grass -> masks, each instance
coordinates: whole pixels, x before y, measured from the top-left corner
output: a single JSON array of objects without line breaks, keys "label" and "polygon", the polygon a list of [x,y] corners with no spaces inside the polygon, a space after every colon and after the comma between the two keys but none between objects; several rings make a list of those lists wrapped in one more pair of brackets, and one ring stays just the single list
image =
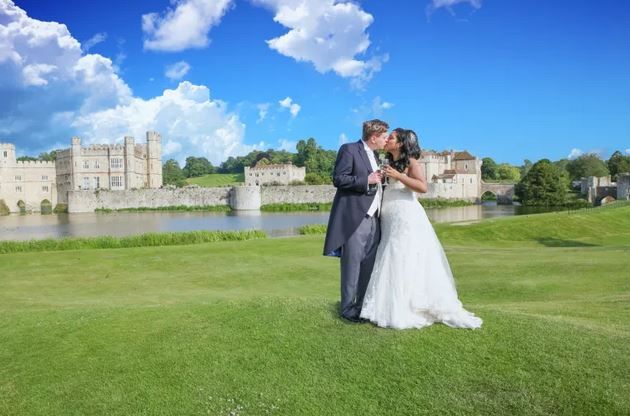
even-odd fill
[{"label": "grass", "polygon": [[157,247],[4,254],[0,259],[0,415],[88,414],[117,415],[139,414],[286,415],[437,415],[601,415],[630,413],[630,307],[630,206],[575,214],[547,214],[488,221],[466,226],[445,225],[438,228],[457,281],[459,294],[466,307],[485,319],[480,331],[458,330],[439,325],[421,330],[398,331],[344,323],[336,317],[339,260],[321,257],[323,235],[289,238]]},{"label": "grass", "polygon": [[230,186],[240,184],[245,182],[243,172],[238,174],[211,174],[199,177],[191,178],[186,179],[187,184],[194,184],[198,185],[202,187],[215,187]]},{"label": "grass", "polygon": [[268,236],[262,231],[190,231],[192,232],[150,233],[125,237],[114,237],[110,236],[83,238],[48,239],[24,241],[0,241],[0,254],[29,252],[75,250],[142,247],[182,245],[224,241],[237,241],[266,238]]},{"label": "grass", "polygon": [[229,205],[209,205],[197,206],[179,205],[177,206],[151,207],[125,208],[121,209],[96,208],[95,212],[103,213],[122,212],[133,212],[170,211],[176,211],[195,212],[199,211],[206,212],[231,212],[232,210]]},{"label": "grass", "polygon": [[475,205],[474,202],[469,201],[465,200],[461,200],[455,199],[456,200],[442,199],[419,199],[419,203],[420,202],[424,208],[437,208],[454,207],[458,207]]},{"label": "grass", "polygon": [[311,224],[309,225],[305,225],[301,227],[298,228],[298,233],[301,235],[308,235],[325,234],[327,229],[327,225],[323,224]]},{"label": "grass", "polygon": [[333,203],[291,203],[293,204],[285,203],[281,204],[266,204],[261,206],[260,210],[264,212],[288,212],[311,211],[330,211]]}]

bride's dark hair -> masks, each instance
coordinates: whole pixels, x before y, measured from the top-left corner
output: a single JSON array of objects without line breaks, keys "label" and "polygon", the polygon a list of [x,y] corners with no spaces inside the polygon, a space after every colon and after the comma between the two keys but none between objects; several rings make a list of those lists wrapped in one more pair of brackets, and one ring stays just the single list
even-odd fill
[{"label": "bride's dark hair", "polygon": [[421,149],[418,142],[418,137],[414,131],[400,128],[397,128],[392,131],[396,133],[396,139],[398,143],[401,143],[399,159],[394,161],[391,153],[387,153],[387,157],[389,158],[391,166],[399,172],[404,172],[409,165],[410,161],[410,158],[419,159],[421,156]]}]

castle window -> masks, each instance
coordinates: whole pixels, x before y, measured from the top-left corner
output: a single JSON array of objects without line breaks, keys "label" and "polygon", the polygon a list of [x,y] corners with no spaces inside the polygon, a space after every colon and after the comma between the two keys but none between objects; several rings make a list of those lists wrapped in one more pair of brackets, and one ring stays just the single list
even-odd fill
[{"label": "castle window", "polygon": [[16,186],[15,189],[16,192],[22,192],[22,187],[20,186]]},{"label": "castle window", "polygon": [[89,161],[85,160],[83,163],[83,168],[85,169],[89,169]]},{"label": "castle window", "polygon": [[42,190],[43,192],[47,192],[49,191],[49,187],[47,186],[42,186]]},{"label": "castle window", "polygon": [[8,155],[7,151],[4,151],[4,157],[7,158],[8,156]]},{"label": "castle window", "polygon": [[90,189],[90,181],[89,177],[84,177],[83,180],[83,189],[88,190],[86,189]]},{"label": "castle window", "polygon": [[111,179],[111,186],[112,188],[117,187],[117,188],[122,187],[122,177],[120,176],[112,176]]},{"label": "castle window", "polygon": [[471,177],[470,179],[470,183],[472,184],[473,183],[473,179]]},{"label": "castle window", "polygon": [[96,189],[99,189],[100,187],[100,177],[94,177],[94,184]]},{"label": "castle window", "polygon": [[111,168],[121,168],[122,166],[122,159],[120,158],[112,158],[111,161]]},{"label": "castle window", "polygon": [[42,181],[46,181],[48,180],[48,176],[46,175],[42,175]]},{"label": "castle window", "polygon": [[100,167],[99,161],[97,159],[94,163],[94,168],[99,169]]},{"label": "castle window", "polygon": [[21,181],[22,179],[21,175],[16,175],[15,178],[16,181]]}]

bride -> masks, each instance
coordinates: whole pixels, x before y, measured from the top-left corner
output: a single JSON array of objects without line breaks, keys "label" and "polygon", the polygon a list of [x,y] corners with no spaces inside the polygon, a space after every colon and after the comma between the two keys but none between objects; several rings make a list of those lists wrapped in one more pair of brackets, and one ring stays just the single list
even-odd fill
[{"label": "bride", "polygon": [[427,192],[427,183],[419,163],[420,151],[416,134],[412,131],[399,128],[392,132],[384,148],[389,154],[390,166],[384,166],[383,171],[388,177],[389,183],[383,197],[381,212],[381,239],[376,256],[374,267],[362,306],[361,317],[373,322],[379,326],[399,329],[410,328],[420,328],[439,322],[458,328],[480,328],[482,320],[464,309],[458,298],[451,270],[443,249],[423,208],[417,200],[415,192]]}]

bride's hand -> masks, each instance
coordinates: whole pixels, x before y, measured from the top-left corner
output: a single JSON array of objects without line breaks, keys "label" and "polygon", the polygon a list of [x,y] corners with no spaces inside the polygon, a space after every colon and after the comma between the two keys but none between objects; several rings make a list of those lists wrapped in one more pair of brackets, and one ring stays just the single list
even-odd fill
[{"label": "bride's hand", "polygon": [[402,175],[401,173],[389,165],[387,165],[382,167],[382,171],[389,177],[398,180]]}]

